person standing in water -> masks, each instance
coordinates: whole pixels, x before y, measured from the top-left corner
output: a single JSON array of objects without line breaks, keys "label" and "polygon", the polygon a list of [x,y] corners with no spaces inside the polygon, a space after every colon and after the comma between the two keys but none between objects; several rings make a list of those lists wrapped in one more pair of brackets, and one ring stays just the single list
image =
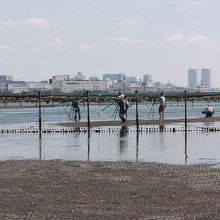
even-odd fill
[{"label": "person standing in water", "polygon": [[117,101],[117,103],[119,107],[119,116],[122,121],[122,123],[126,122],[127,118],[127,111],[129,107],[126,99],[124,95],[122,94],[123,95],[119,95]]},{"label": "person standing in water", "polygon": [[164,120],[164,114],[166,106],[166,100],[164,94],[164,92],[161,92],[160,96],[161,95],[159,99],[159,112],[160,120]]},{"label": "person standing in water", "polygon": [[79,120],[81,119],[80,110],[78,98],[75,98],[72,102],[72,109],[74,113],[74,117],[76,122],[77,120],[77,115]]}]

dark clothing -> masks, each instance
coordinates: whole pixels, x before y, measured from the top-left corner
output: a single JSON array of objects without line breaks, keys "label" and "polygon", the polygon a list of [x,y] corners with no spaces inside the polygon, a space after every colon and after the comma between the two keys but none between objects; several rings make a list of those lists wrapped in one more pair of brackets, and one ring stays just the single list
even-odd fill
[{"label": "dark clothing", "polygon": [[79,102],[77,100],[73,100],[75,101],[72,101],[72,107],[75,114],[75,122],[77,119],[77,114],[80,121],[81,118],[80,113]]},{"label": "dark clothing", "polygon": [[213,115],[215,111],[214,111],[213,107],[209,107],[205,109],[202,113],[206,115],[206,117],[212,117],[212,115]]},{"label": "dark clothing", "polygon": [[72,107],[75,108],[79,108],[79,102],[75,100],[73,101],[72,102]]},{"label": "dark clothing", "polygon": [[206,112],[206,117],[212,117],[213,113],[211,112]]},{"label": "dark clothing", "polygon": [[127,110],[129,107],[126,101],[127,100],[118,100],[119,109],[119,113],[124,114],[128,111]]},{"label": "dark clothing", "polygon": [[120,99],[117,101],[119,108],[119,116],[122,121],[122,122],[126,122],[127,116],[127,111],[129,107],[129,106],[126,100],[122,99]]}]

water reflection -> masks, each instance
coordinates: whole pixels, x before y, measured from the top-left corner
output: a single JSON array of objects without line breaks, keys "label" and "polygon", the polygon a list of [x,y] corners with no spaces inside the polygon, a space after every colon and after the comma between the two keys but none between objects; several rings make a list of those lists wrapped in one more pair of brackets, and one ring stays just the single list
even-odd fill
[{"label": "water reflection", "polygon": [[88,162],[90,159],[90,128],[88,131],[88,143],[87,141],[88,146],[87,157]]},{"label": "water reflection", "polygon": [[39,135],[39,159],[42,159],[42,137],[43,136]]},{"label": "water reflection", "polygon": [[128,137],[127,139],[128,134],[128,130],[126,126],[122,126],[120,129],[119,134],[120,138],[119,140],[119,144],[120,154],[123,155],[128,147]]},{"label": "water reflection", "polygon": [[165,128],[165,124],[163,123],[162,122],[159,126],[159,130],[160,132],[164,132]]},{"label": "water reflection", "polygon": [[187,164],[187,157],[188,159],[187,150],[187,133],[185,130],[185,151],[184,149],[185,157],[185,164]]},{"label": "water reflection", "polygon": [[136,136],[136,162],[138,162],[138,158],[139,148],[139,131],[137,131]]},{"label": "water reflection", "polygon": [[[120,127],[120,129],[116,129],[112,132],[95,133],[91,131],[90,133],[79,132],[64,134],[42,134],[42,138],[39,138],[39,134],[1,134],[0,151],[0,160],[21,159],[41,159],[49,160],[53,159],[95,161],[119,161],[123,160],[141,162],[156,162],[182,164],[202,163],[211,161],[220,161],[220,146],[219,132],[204,132],[200,131],[184,133],[185,132],[169,132],[173,126],[161,124],[159,128],[161,132],[148,132],[144,130],[137,133],[135,127],[128,130],[125,126]],[[196,124],[196,126],[203,126],[203,124]],[[216,122],[215,126],[219,126],[220,124]]]},{"label": "water reflection", "polygon": [[202,124],[206,127],[214,127],[215,126],[215,122],[213,121],[209,121],[205,122]]},{"label": "water reflection", "polygon": [[159,138],[160,142],[160,146],[163,147],[164,147],[164,136],[163,132],[164,132],[166,128],[164,123],[162,121],[161,124],[159,126],[159,130],[160,134]]}]

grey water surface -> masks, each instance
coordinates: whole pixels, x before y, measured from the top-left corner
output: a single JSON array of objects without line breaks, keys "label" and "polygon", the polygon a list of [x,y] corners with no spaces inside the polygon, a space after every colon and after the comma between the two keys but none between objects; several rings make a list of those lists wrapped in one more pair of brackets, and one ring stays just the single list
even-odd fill
[{"label": "grey water surface", "polygon": [[172,164],[199,164],[201,163],[216,164],[220,163],[220,143],[219,132],[189,132],[186,139],[184,132],[156,132],[150,133],[144,132],[140,132],[139,135],[131,130],[127,133],[121,126],[117,131],[110,133],[80,133],[58,134],[43,134],[41,139],[38,134],[1,134],[0,151],[0,160],[18,160],[37,159],[48,160],[59,159],[67,161],[120,161],[143,162],[154,162]]},{"label": "grey water surface", "polygon": [[[39,112],[38,108],[11,108],[9,109],[0,109],[0,128],[10,127],[15,126],[17,127],[33,125],[38,123],[39,119]],[[70,106],[58,106],[56,107],[45,107],[41,109],[41,114],[43,125],[47,125],[51,123],[69,122],[74,120],[74,113]],[[117,106],[114,104],[108,107],[108,105],[90,105],[90,121],[107,120],[119,120],[118,117]],[[218,102],[209,103],[205,102],[196,102],[192,103],[187,103],[187,114],[188,118],[203,117],[202,111],[209,105],[213,106],[215,110],[215,115],[218,116],[220,115],[220,103]],[[166,119],[184,118],[185,114],[185,108],[184,103],[169,102],[166,109],[165,114]],[[146,106],[143,103],[138,106],[139,119],[159,119],[158,109],[158,105],[153,105],[149,102]],[[128,110],[128,119],[136,119],[136,109],[135,104],[130,103],[130,106]],[[87,121],[87,106],[80,106],[81,114],[81,121]]]},{"label": "grey water surface", "polygon": [[[170,128],[182,126],[181,124],[174,124],[170,125],[163,125],[162,128],[158,126],[150,126],[158,129],[157,132],[140,132],[138,136],[134,128],[130,127],[128,133],[120,126],[116,131],[99,133],[91,132],[90,134],[86,133],[69,133],[63,134],[59,133],[47,134],[43,134],[40,139],[38,134],[22,133],[0,133],[0,160],[18,160],[37,159],[48,160],[57,159],[75,161],[73,160],[108,161],[155,162],[173,164],[187,164],[208,163],[216,164],[220,163],[220,132],[198,132],[194,131],[188,132],[187,139],[184,132],[166,132],[166,128]],[[0,129],[26,129],[27,127],[33,129],[38,128],[39,109],[35,108],[0,109]],[[73,119],[70,106],[60,106],[56,107],[42,108],[42,114],[43,128],[58,126],[56,122],[67,122]],[[117,114],[113,118],[116,106],[113,105],[103,111],[104,106],[92,105],[90,109],[91,120],[119,120]],[[184,103],[175,103],[169,102],[165,114],[165,118],[184,118]],[[139,119],[158,119],[158,109],[156,105],[142,105],[139,105]],[[203,117],[201,111],[211,103],[205,102],[188,103],[188,109],[187,113],[189,118],[194,117]],[[205,124],[188,124],[191,128],[202,127],[211,127],[220,128],[220,124],[216,122]],[[136,112],[135,105],[130,105],[128,116],[129,119],[135,119]],[[81,106],[82,121],[86,121],[87,111],[86,106]],[[220,109],[220,103],[212,103],[216,110],[215,115],[219,117]]]}]

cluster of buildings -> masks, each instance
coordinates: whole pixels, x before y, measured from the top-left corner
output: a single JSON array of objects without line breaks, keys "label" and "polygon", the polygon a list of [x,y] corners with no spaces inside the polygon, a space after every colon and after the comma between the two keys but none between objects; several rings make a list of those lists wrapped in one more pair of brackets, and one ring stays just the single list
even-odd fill
[{"label": "cluster of buildings", "polygon": [[145,74],[141,80],[136,77],[132,77],[128,76],[124,73],[114,74],[109,73],[105,73],[101,79],[96,76],[92,76],[87,79],[86,75],[80,72],[73,76],[69,75],[55,75],[47,81],[36,82],[14,81],[12,75],[0,75],[0,93],[35,93],[39,91],[43,93],[72,93],[78,91],[109,91],[116,92],[120,91],[125,92],[133,92],[136,90],[140,92],[148,92],[146,91],[157,92],[162,90],[165,91],[170,91],[181,92],[186,90],[195,91],[206,91],[211,89],[211,71],[208,67],[201,70],[201,83],[198,83],[198,69],[188,69],[188,87],[179,87],[175,85],[170,83],[154,82],[150,74]]},{"label": "cluster of buildings", "polygon": [[160,91],[162,87],[164,91],[165,90],[176,89],[178,88],[170,83],[163,84],[162,82],[153,82],[151,74],[146,74],[143,76],[143,80],[139,79],[136,77],[132,77],[128,76],[124,73],[114,74],[109,73],[105,73],[101,80],[96,76],[92,76],[88,79],[86,79],[86,76],[79,71],[76,76],[71,77],[70,75],[54,75],[50,81],[54,93],[60,92],[61,93],[71,93],[77,91],[109,91],[116,92],[120,91],[125,92],[133,92],[136,90],[141,92],[150,91]]},{"label": "cluster of buildings", "polygon": [[6,93],[34,93],[40,91],[51,91],[51,85],[47,82],[49,81],[34,82],[16,81],[13,80],[13,76],[11,75],[0,75],[0,92],[1,94]]},{"label": "cluster of buildings", "polygon": [[[211,69],[209,68],[204,68],[200,70],[198,69],[192,68],[188,70],[188,87],[192,89],[199,90],[206,90],[208,91],[212,89],[211,80]],[[202,74],[199,74],[200,73]]]}]

